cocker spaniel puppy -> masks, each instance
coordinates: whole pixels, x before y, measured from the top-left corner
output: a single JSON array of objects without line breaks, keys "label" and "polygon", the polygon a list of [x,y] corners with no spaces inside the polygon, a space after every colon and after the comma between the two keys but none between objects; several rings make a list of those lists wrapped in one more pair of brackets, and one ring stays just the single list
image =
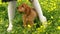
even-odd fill
[{"label": "cocker spaniel puppy", "polygon": [[17,8],[19,12],[23,12],[24,13],[23,18],[23,26],[26,27],[28,22],[29,25],[30,24],[31,27],[33,27],[34,21],[35,17],[36,19],[37,14],[36,10],[34,8],[30,8],[27,4],[23,3],[20,7],[19,5],[18,8]]}]

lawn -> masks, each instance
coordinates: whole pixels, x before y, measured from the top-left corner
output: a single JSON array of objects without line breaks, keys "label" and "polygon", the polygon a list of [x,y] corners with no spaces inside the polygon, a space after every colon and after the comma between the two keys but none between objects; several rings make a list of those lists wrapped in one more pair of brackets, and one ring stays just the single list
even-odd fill
[{"label": "lawn", "polygon": [[[7,32],[8,22],[8,12],[7,14],[8,10],[7,12],[8,1],[7,3],[3,2],[2,4],[1,0],[0,1],[0,34],[60,34],[60,0],[39,0],[39,2],[41,5],[44,16],[46,16],[48,22],[48,26],[45,30],[43,27],[41,24],[41,23],[37,17],[34,22],[36,22],[34,24],[36,25],[32,28],[27,27],[29,28],[23,28],[22,23],[23,23],[22,20],[22,14],[20,14],[17,10],[16,8],[16,10],[15,17],[13,21],[13,30],[11,32]],[[15,6],[18,6],[22,4],[24,2],[30,6],[32,7],[32,4],[27,0],[18,0],[17,3],[19,3]]]}]

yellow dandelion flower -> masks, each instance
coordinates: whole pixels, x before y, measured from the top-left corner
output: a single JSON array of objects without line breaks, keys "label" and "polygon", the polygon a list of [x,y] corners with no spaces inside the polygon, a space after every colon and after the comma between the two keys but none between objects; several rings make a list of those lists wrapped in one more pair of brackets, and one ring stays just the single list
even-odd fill
[{"label": "yellow dandelion flower", "polygon": [[26,0],[27,2],[29,1],[27,0]]},{"label": "yellow dandelion flower", "polygon": [[0,20],[1,23],[3,21],[1,20]]},{"label": "yellow dandelion flower", "polygon": [[8,27],[7,23],[5,26]]},{"label": "yellow dandelion flower", "polygon": [[50,17],[53,19],[53,16]]},{"label": "yellow dandelion flower", "polygon": [[41,4],[44,4],[42,1]]},{"label": "yellow dandelion flower", "polygon": [[49,10],[48,12],[50,12]]},{"label": "yellow dandelion flower", "polygon": [[52,4],[55,6],[56,6],[56,3]]},{"label": "yellow dandelion flower", "polygon": [[53,8],[51,8],[51,11],[55,9]]},{"label": "yellow dandelion flower", "polygon": [[43,27],[42,25],[41,28]]},{"label": "yellow dandelion flower", "polygon": [[60,30],[60,26],[59,26],[56,28]]},{"label": "yellow dandelion flower", "polygon": [[40,28],[37,28],[38,33],[39,32],[43,32],[44,31]]},{"label": "yellow dandelion flower", "polygon": [[19,3],[21,0],[18,0]]},{"label": "yellow dandelion flower", "polygon": [[0,2],[1,5],[3,3],[1,2]]},{"label": "yellow dandelion flower", "polygon": [[28,25],[29,28],[32,26]]}]

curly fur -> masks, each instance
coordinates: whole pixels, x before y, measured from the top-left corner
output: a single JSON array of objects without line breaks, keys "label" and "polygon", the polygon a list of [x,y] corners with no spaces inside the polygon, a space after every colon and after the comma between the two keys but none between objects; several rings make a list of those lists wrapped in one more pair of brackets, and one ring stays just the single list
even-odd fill
[{"label": "curly fur", "polygon": [[20,12],[24,12],[25,13],[22,18],[23,18],[23,23],[24,27],[26,27],[28,22],[31,26],[33,26],[35,17],[37,16],[37,13],[35,9],[34,8],[30,8],[27,4],[23,3],[22,5],[18,7],[18,11]]}]

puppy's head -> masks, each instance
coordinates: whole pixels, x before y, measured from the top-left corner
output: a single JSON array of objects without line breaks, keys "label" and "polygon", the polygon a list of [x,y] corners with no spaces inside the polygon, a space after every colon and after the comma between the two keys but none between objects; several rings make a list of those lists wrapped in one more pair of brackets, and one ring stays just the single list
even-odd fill
[{"label": "puppy's head", "polygon": [[27,4],[22,4],[22,5],[17,7],[18,11],[21,12],[25,12],[25,8],[26,10],[25,6],[26,7],[25,5]]}]

